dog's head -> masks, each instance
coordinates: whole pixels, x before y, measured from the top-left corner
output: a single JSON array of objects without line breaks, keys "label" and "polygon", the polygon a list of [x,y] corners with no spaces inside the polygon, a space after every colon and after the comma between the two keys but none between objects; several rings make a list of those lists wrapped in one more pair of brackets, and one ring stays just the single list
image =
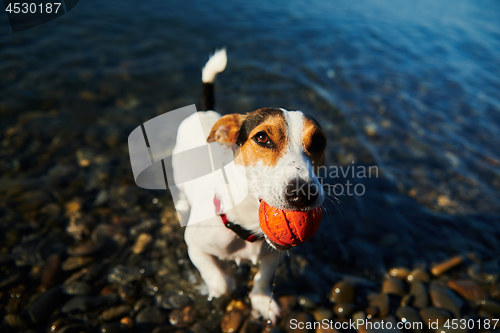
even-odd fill
[{"label": "dog's head", "polygon": [[262,108],[245,115],[231,114],[221,117],[213,126],[207,139],[208,143],[216,141],[222,144],[238,147],[235,153],[235,163],[244,166],[248,178],[249,192],[257,198],[265,201],[274,208],[289,210],[309,210],[321,205],[324,199],[324,191],[313,169],[324,165],[325,159],[326,136],[317,122],[300,111],[289,111],[279,108]]}]

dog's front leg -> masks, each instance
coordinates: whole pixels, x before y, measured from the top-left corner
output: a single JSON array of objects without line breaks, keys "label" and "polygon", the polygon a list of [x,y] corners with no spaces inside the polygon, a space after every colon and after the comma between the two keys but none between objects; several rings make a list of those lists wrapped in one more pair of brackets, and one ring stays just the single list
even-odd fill
[{"label": "dog's front leg", "polygon": [[228,293],[232,290],[234,283],[231,278],[224,273],[217,258],[196,247],[188,246],[188,253],[191,260],[200,273],[203,279],[207,285],[209,290],[209,300],[215,297],[219,297]]},{"label": "dog's front leg", "polygon": [[276,270],[279,263],[279,254],[277,251],[273,251],[268,253],[260,259],[259,271],[257,273],[254,278],[254,285],[249,295],[253,310],[257,313],[253,313],[265,317],[263,318],[270,319],[274,325],[280,314],[279,304],[272,298],[271,291],[271,284]]}]

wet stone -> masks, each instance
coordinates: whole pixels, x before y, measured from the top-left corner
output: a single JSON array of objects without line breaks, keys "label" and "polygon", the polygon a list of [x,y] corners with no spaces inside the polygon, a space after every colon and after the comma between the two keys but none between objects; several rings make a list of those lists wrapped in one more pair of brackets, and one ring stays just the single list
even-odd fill
[{"label": "wet stone", "polygon": [[78,296],[76,295],[81,296],[89,294],[91,290],[90,286],[87,283],[79,281],[73,281],[71,282],[63,285],[63,290],[65,294],[69,295]]},{"label": "wet stone", "polygon": [[259,322],[255,321],[256,320],[247,319],[242,326],[240,330],[240,333],[258,333],[262,332],[263,327],[262,326]]},{"label": "wet stone", "polygon": [[102,239],[91,239],[76,245],[69,247],[68,247],[67,251],[69,255],[74,256],[87,256],[95,254],[101,250],[104,247],[105,243],[105,239],[100,238]]},{"label": "wet stone", "polygon": [[152,240],[152,236],[146,233],[141,233],[137,238],[132,248],[132,252],[136,254],[139,254],[145,251],[149,244],[150,244]]},{"label": "wet stone", "polygon": [[471,280],[450,280],[447,284],[450,289],[451,289],[467,300],[475,302],[483,300],[487,298],[486,292],[475,282]]},{"label": "wet stone", "polygon": [[155,300],[156,304],[162,308],[167,310],[178,309],[185,307],[191,303],[191,299],[186,295],[178,293],[167,293],[155,296]]},{"label": "wet stone", "polygon": [[426,283],[430,281],[430,277],[429,274],[422,269],[416,269],[412,271],[411,271],[409,275],[407,277],[407,281],[410,282],[418,281],[421,282],[426,282]]},{"label": "wet stone", "polygon": [[141,279],[142,275],[140,269],[133,266],[129,266],[119,265],[114,267],[111,271],[108,276],[108,282],[115,283],[119,285],[125,285],[133,281]]},{"label": "wet stone", "polygon": [[60,270],[61,259],[61,255],[56,253],[49,256],[45,264],[41,274],[41,290],[45,290],[50,287],[56,284],[58,278],[58,274]]},{"label": "wet stone", "polygon": [[109,321],[125,315],[130,311],[130,307],[127,305],[117,305],[119,306],[112,307],[103,311],[99,317],[99,319],[105,321]]},{"label": "wet stone", "polygon": [[226,312],[229,312],[234,310],[238,310],[242,312],[244,316],[246,316],[250,314],[250,310],[249,306],[242,301],[237,299],[234,299],[233,301],[232,299],[226,307]]},{"label": "wet stone", "polygon": [[391,268],[389,271],[389,275],[396,278],[406,280],[410,272],[407,268],[401,267],[394,267],[396,268]]},{"label": "wet stone", "polygon": [[122,324],[120,323],[111,323],[107,324],[104,324],[101,328],[100,332],[103,333],[119,333],[130,332],[130,329]]},{"label": "wet stone", "polygon": [[182,309],[183,310],[177,309],[172,311],[169,316],[169,320],[170,324],[174,326],[183,328],[188,326],[194,322],[196,318],[195,319],[196,314],[194,309],[190,306],[186,306],[186,307]]},{"label": "wet stone", "polygon": [[421,309],[419,312],[420,316],[423,320],[425,324],[429,323],[430,322],[435,322],[444,323],[447,319],[451,319],[452,318],[452,314],[448,311],[444,309],[440,308],[432,307],[428,307],[430,308]]},{"label": "wet stone", "polygon": [[278,302],[279,302],[282,315],[286,315],[287,314],[291,311],[298,305],[298,301],[296,296],[292,295],[283,295],[278,298]]},{"label": "wet stone", "polygon": [[482,310],[483,310],[494,317],[496,319],[500,317],[500,303],[490,300],[484,300],[479,303]]},{"label": "wet stone", "polygon": [[231,333],[238,332],[243,322],[244,318],[244,316],[242,312],[237,310],[233,310],[235,311],[226,312],[222,318],[220,326],[223,333]]},{"label": "wet stone", "polygon": [[81,312],[85,312],[101,306],[112,304],[116,299],[116,295],[106,295],[104,296],[77,296],[73,298],[67,302],[62,306],[61,311],[64,313]]},{"label": "wet stone", "polygon": [[330,294],[330,300],[334,303],[342,304],[347,303],[354,303],[355,293],[355,289],[354,285],[353,285],[348,282],[344,281],[338,281],[333,287]]},{"label": "wet stone", "polygon": [[382,292],[384,293],[391,294],[399,296],[403,296],[406,294],[405,287],[403,281],[397,278],[393,277],[386,277],[382,285]]},{"label": "wet stone", "polygon": [[353,312],[355,308],[355,305],[353,304],[336,304],[334,307],[334,312],[337,317],[342,318],[348,318]]},{"label": "wet stone", "polygon": [[431,268],[431,273],[435,276],[439,276],[453,268],[459,265],[463,262],[463,257],[461,256],[456,256],[447,260],[435,265]]},{"label": "wet stone", "polygon": [[44,323],[49,319],[51,314],[66,301],[67,297],[63,292],[62,286],[57,286],[53,288],[48,290],[41,295],[37,297],[35,301],[31,305],[28,309],[28,314],[32,321],[36,324]]},{"label": "wet stone", "polygon": [[433,281],[430,286],[429,291],[430,296],[433,306],[444,309],[448,310],[457,318],[461,318],[462,310],[464,303],[459,297],[450,290],[440,285],[435,281]]},{"label": "wet stone", "polygon": [[429,299],[426,285],[422,282],[417,281],[410,283],[410,295],[414,296],[413,302],[413,306],[417,308],[422,309],[428,307],[429,303]]},{"label": "wet stone", "polygon": [[149,306],[141,310],[137,315],[135,321],[139,324],[159,324],[163,323],[165,316],[158,308],[153,306]]},{"label": "wet stone", "polygon": [[63,271],[70,271],[83,268],[93,261],[94,261],[94,259],[90,257],[70,256],[72,257],[68,257],[62,264],[61,267]]},{"label": "wet stone", "polygon": [[371,307],[375,307],[378,309],[379,315],[380,317],[384,317],[388,315],[390,310],[390,299],[388,295],[386,294],[380,293],[382,294],[371,295],[369,304]]},{"label": "wet stone", "polygon": [[[400,321],[405,322],[414,323],[418,322],[422,322],[422,321],[419,314],[417,310],[411,307],[404,306],[406,307],[401,307],[396,310],[396,315],[399,319]],[[415,330],[414,328],[414,331],[419,332],[422,330]]]},{"label": "wet stone", "polygon": [[323,320],[329,320],[333,317],[333,313],[331,310],[321,307],[320,307],[315,310],[312,313],[315,320],[320,322]]},{"label": "wet stone", "polygon": [[402,297],[400,305],[403,306],[409,306],[413,305],[414,300],[414,296],[410,294],[408,294]]}]

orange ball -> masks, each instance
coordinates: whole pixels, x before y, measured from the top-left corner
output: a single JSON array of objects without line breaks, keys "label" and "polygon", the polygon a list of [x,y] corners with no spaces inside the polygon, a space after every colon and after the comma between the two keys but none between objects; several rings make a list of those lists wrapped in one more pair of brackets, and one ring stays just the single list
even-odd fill
[{"label": "orange ball", "polygon": [[313,237],[320,225],[322,215],[320,207],[307,211],[295,211],[278,209],[271,206],[262,200],[259,209],[259,224],[264,233],[268,236],[270,240],[281,246],[295,246],[304,243]]}]

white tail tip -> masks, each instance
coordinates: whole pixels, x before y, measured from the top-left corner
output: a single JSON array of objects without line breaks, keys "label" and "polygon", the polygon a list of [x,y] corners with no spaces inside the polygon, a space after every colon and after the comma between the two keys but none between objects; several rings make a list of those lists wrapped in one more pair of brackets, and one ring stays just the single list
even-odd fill
[{"label": "white tail tip", "polygon": [[213,83],[218,73],[223,72],[227,64],[227,57],[226,50],[224,47],[223,49],[217,50],[215,52],[209,59],[205,65],[202,70],[202,82],[207,83]]}]

